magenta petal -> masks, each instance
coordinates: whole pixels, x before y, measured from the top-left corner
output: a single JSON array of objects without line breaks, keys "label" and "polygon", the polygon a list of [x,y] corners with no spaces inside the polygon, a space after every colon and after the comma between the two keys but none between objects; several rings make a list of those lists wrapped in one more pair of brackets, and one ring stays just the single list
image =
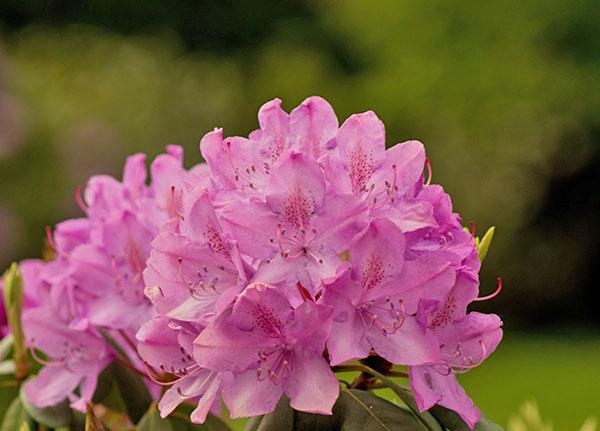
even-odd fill
[{"label": "magenta petal", "polygon": [[34,406],[41,408],[55,405],[67,398],[75,389],[83,377],[70,372],[63,367],[44,367],[33,379],[25,383],[24,389],[28,398]]},{"label": "magenta petal", "polygon": [[270,175],[269,192],[266,197],[267,202],[271,209],[280,214],[281,221],[290,227],[298,229],[307,228],[314,213],[321,209],[325,193],[325,182],[323,174],[317,162],[300,153],[293,153],[283,158],[274,168]]},{"label": "magenta petal", "polygon": [[243,373],[237,374],[232,383],[225,388],[223,392],[223,399],[230,412],[231,418],[235,418],[260,415],[272,412],[283,394],[283,389],[281,384],[274,384],[268,379],[258,381],[256,370],[250,370]]},{"label": "magenta petal", "polygon": [[481,415],[479,411],[472,401],[467,395],[456,379],[454,373],[447,374],[428,366],[410,367],[410,385],[420,411],[424,411],[432,407],[433,405],[438,404],[457,412],[472,430],[480,419]]},{"label": "magenta petal", "polygon": [[392,363],[412,366],[439,362],[440,358],[439,349],[439,343],[436,337],[424,329],[413,316],[405,316],[402,325],[396,331],[385,334],[375,328],[368,332],[367,337],[370,342],[377,353]]},{"label": "magenta petal", "polygon": [[286,394],[290,397],[290,404],[292,408],[310,413],[326,414],[328,415],[332,414],[332,408],[339,395],[339,382],[332,372],[328,364],[319,353],[303,350],[297,352],[294,356],[294,364],[292,374],[283,382]]},{"label": "magenta petal", "polygon": [[303,101],[301,104],[290,113],[291,132],[296,142],[296,148],[316,159],[317,159],[326,152],[326,144],[335,137],[339,125],[338,120],[332,107],[325,99],[317,96],[312,96]]},{"label": "magenta petal", "polygon": [[354,238],[350,246],[350,252],[353,277],[359,281],[363,289],[367,290],[387,285],[401,274],[403,269],[404,237],[401,231],[392,223],[385,219],[376,219],[362,232]]}]

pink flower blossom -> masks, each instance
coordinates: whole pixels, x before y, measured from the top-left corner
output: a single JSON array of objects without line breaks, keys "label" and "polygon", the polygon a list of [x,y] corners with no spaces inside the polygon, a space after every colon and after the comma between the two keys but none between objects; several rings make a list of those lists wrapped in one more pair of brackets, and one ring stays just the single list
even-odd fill
[{"label": "pink flower blossom", "polygon": [[[479,263],[473,234],[465,232],[449,198],[440,186],[425,181],[426,156],[421,142],[409,141],[386,149],[384,125],[372,111],[349,117],[340,127],[332,107],[322,98],[312,96],[288,114],[282,108],[279,98],[265,104],[258,113],[260,128],[246,137],[224,137],[220,128],[204,136],[199,144],[206,163],[204,180],[183,188],[173,206],[173,215],[153,241],[144,277],[147,295],[158,315],[139,330],[140,354],[157,375],[167,373],[176,378],[159,405],[163,417],[184,400],[198,400],[198,408],[192,418],[200,423],[221,396],[235,418],[270,412],[284,393],[295,409],[328,415],[340,389],[329,366],[377,354],[395,364],[408,366],[420,409],[439,403],[460,412],[472,426],[479,412],[452,382],[454,370],[472,368],[491,353],[502,335],[498,318],[465,311],[477,294]],[[432,386],[417,375],[434,371],[449,372]],[[444,330],[436,322],[450,315],[444,309],[453,310]],[[457,357],[449,358],[448,345]]]},{"label": "pink flower blossom", "polygon": [[194,342],[194,357],[199,365],[209,369],[234,373],[233,382],[224,388],[223,397],[233,417],[249,416],[267,413],[273,410],[283,393],[288,394],[292,408],[312,413],[331,414],[331,410],[339,392],[339,385],[322,354],[330,329],[331,307],[308,301],[294,309],[283,294],[279,293],[276,287],[260,283],[253,283],[246,288],[236,301],[234,306],[208,326]]},{"label": "pink flower blossom", "polygon": [[417,318],[437,336],[440,359],[431,363],[410,368],[410,384],[419,408],[423,411],[438,403],[457,412],[472,429],[480,418],[480,413],[457,381],[455,375],[469,370],[481,364],[496,348],[502,337],[502,322],[498,316],[491,314],[484,314],[476,312],[466,313],[467,305],[477,296],[477,280],[466,271],[458,274],[455,285],[442,301],[426,300],[421,301]]},{"label": "pink flower blossom", "polygon": [[144,294],[145,283],[142,276],[151,247],[151,242],[158,233],[161,225],[176,216],[180,202],[182,190],[191,181],[199,182],[200,178],[197,169],[187,172],[182,168],[182,149],[176,146],[168,146],[167,153],[157,157],[151,164],[152,183],[147,185],[145,155],[139,154],[127,158],[122,181],[106,176],[96,176],[90,179],[82,197],[78,197],[80,205],[85,212],[86,218],[68,220],[59,224],[49,239],[56,256],[51,262],[37,264],[35,276],[25,276],[25,291],[35,290],[38,304],[25,310],[23,321],[26,336],[32,352],[41,351],[46,357],[37,359],[45,366],[37,376],[26,384],[25,389],[32,402],[39,407],[52,405],[66,398],[70,399],[72,407],[85,411],[85,404],[94,395],[98,374],[116,355],[105,339],[110,336],[127,354],[133,365],[141,368],[143,365],[130,345],[141,325],[152,318],[155,313],[151,303]]}]

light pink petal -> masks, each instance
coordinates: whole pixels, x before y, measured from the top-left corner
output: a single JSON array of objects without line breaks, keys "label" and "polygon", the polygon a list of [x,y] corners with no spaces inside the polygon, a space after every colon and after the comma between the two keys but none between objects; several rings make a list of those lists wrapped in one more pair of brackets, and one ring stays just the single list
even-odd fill
[{"label": "light pink petal", "polygon": [[158,405],[161,417],[166,418],[180,404],[185,400],[203,395],[210,388],[215,379],[215,373],[208,370],[203,370],[193,375],[184,377],[166,391],[162,397]]},{"label": "light pink petal", "polygon": [[193,364],[193,360],[187,356],[191,351],[182,351],[177,336],[179,332],[173,329],[169,326],[170,319],[158,317],[144,323],[135,336],[138,342],[138,351],[143,360],[156,369],[160,371],[164,370],[167,371],[171,369],[182,365],[187,366]]},{"label": "light pink petal", "polygon": [[277,287],[258,282],[250,285],[241,293],[234,306],[232,315],[233,321],[238,328],[247,331],[256,331],[261,332],[268,337],[276,337],[283,334],[285,326],[292,318],[293,311],[286,297],[279,293]]},{"label": "light pink petal", "polygon": [[460,386],[453,373],[447,374],[428,366],[409,367],[410,377],[410,385],[420,411],[424,411],[432,407],[433,405],[438,404],[457,412],[470,428],[474,429],[475,425],[479,420],[481,416],[479,411],[472,401],[466,394],[463,388]]},{"label": "light pink petal", "polygon": [[295,352],[293,369],[292,374],[283,382],[286,393],[290,399],[290,405],[294,409],[310,413],[324,414],[328,415],[332,414],[332,408],[339,395],[339,382],[332,372],[328,364],[319,353],[304,350]]},{"label": "light pink petal", "polygon": [[339,153],[339,160],[343,165],[345,176],[343,189],[356,193],[362,193],[367,191],[372,177],[376,169],[380,166],[385,150],[385,130],[383,124],[372,111],[359,114],[354,114],[345,121],[336,135],[337,149]]},{"label": "light pink petal", "polygon": [[124,169],[123,180],[124,186],[137,196],[141,193],[145,185],[147,173],[146,164],[146,155],[142,153],[138,153],[127,158]]},{"label": "light pink petal", "polygon": [[121,296],[117,294],[107,294],[94,301],[88,313],[87,318],[92,325],[109,327],[119,329],[137,328],[143,323],[149,319],[153,312],[151,305],[144,301],[137,303],[131,303],[127,301]]},{"label": "light pink petal", "polygon": [[334,283],[326,286],[322,301],[333,308],[332,325],[331,334],[327,341],[327,348],[332,366],[349,360],[363,358],[367,356],[371,347],[365,336],[365,328],[360,316],[355,310],[353,302],[357,302],[361,299],[362,290],[357,283],[350,280],[350,271],[345,271],[342,277],[338,278]]},{"label": "light pink petal", "polygon": [[428,256],[405,262],[403,274],[396,280],[394,292],[402,299],[406,313],[411,314],[416,313],[419,301],[423,299],[442,300],[451,289],[454,284],[455,278],[455,272],[450,266],[448,262],[435,256]]},{"label": "light pink petal", "polygon": [[402,324],[396,331],[391,331],[384,335],[381,331],[376,328],[372,328],[367,334],[367,338],[375,350],[378,354],[394,364],[409,365],[418,365],[430,363],[436,363],[440,361],[439,348],[439,343],[436,337],[432,333],[426,332],[413,316],[406,315]]},{"label": "light pink petal", "polygon": [[284,226],[299,229],[307,228],[314,213],[319,211],[322,207],[325,193],[325,182],[323,174],[318,164],[301,153],[293,153],[282,159],[274,168],[270,176],[269,191],[266,197],[267,202],[271,209],[280,215],[280,219]]},{"label": "light pink petal", "polygon": [[63,367],[44,367],[33,379],[25,383],[24,389],[28,398],[34,406],[41,408],[52,406],[57,404],[67,398],[75,389],[82,378],[81,376],[70,372]]},{"label": "light pink petal", "polygon": [[272,412],[277,404],[283,393],[283,389],[281,384],[274,384],[268,379],[258,381],[256,370],[250,370],[236,375],[232,383],[225,388],[223,392],[223,399],[230,412],[231,418],[254,416],[265,414]]},{"label": "light pink petal", "polygon": [[231,319],[231,314],[224,313],[201,332],[194,342],[194,350],[193,355],[196,361],[201,367],[219,371],[226,371],[239,372],[252,369],[255,375],[259,365],[259,358],[258,354],[260,350],[276,344],[278,340],[265,336],[262,331],[246,331],[238,329]]},{"label": "light pink petal", "polygon": [[494,352],[501,340],[503,335],[501,318],[494,314],[486,314],[475,312],[471,312],[463,319],[445,330],[441,335],[444,345],[444,350],[452,359],[451,364],[457,368],[470,368],[478,365]]},{"label": "light pink petal", "polygon": [[261,146],[265,152],[266,158],[274,161],[288,149],[289,145],[290,124],[289,115],[281,109],[281,100],[276,98],[264,104],[259,110],[258,115],[259,123],[261,130],[260,136]]},{"label": "light pink petal", "polygon": [[363,289],[368,290],[387,285],[399,277],[403,270],[405,241],[402,233],[398,227],[386,219],[376,219],[371,222],[367,228],[354,238],[350,246],[350,252],[353,276],[361,285]]},{"label": "light pink petal", "polygon": [[325,99],[317,96],[313,96],[308,98],[290,113],[291,130],[296,142],[296,148],[312,157],[317,160],[326,150],[326,144],[335,137],[339,125],[338,120],[332,107]]}]

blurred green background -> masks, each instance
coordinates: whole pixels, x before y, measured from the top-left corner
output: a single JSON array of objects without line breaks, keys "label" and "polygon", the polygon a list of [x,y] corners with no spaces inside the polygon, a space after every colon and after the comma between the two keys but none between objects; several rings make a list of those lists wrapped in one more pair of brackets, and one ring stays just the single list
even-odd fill
[{"label": "blurred green background", "polygon": [[559,430],[574,430],[590,415],[600,416],[600,294],[596,282],[600,275],[600,14],[597,0],[409,1],[286,1],[264,0],[214,1],[54,0],[1,0],[0,5],[0,267],[13,260],[41,254],[44,227],[78,214],[72,192],[92,174],[107,172],[119,176],[125,155],[141,150],[155,156],[169,142],[185,145],[188,164],[199,162],[198,138],[218,125],[228,134],[246,134],[256,127],[256,111],[263,102],[280,96],[289,110],[309,95],[320,94],[331,102],[342,120],[353,112],[374,109],[386,124],[389,144],[415,138],[424,141],[433,165],[434,181],[445,185],[466,222],[474,219],[481,234],[489,225],[497,225],[496,237],[482,273],[482,291],[493,291],[496,275],[504,277],[504,294],[479,309],[500,313],[505,322],[506,340],[489,362],[463,377],[466,387],[490,417],[504,424],[522,401],[536,399],[542,413]]}]

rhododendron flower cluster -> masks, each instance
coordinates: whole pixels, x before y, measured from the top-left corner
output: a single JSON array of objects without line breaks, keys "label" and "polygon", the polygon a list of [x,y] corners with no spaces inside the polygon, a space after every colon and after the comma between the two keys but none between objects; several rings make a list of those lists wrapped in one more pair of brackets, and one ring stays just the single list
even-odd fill
[{"label": "rhododendron flower cluster", "polygon": [[[182,151],[180,147],[168,146],[167,153],[156,158],[151,166],[152,184],[146,185],[145,155],[137,154],[127,159],[122,183],[109,176],[97,176],[90,179],[83,196],[76,195],[87,217],[62,222],[47,236],[56,258],[49,262],[29,261],[21,263],[26,296],[36,299],[25,303],[23,322],[28,344],[37,360],[45,366],[34,379],[26,383],[24,389],[32,403],[40,407],[52,406],[66,398],[70,399],[73,408],[85,411],[85,404],[94,394],[99,373],[116,357],[116,352],[106,340],[110,338],[126,352],[129,360],[136,361],[135,347],[132,341],[139,327],[155,314],[150,302],[145,296],[142,273],[150,250],[150,244],[162,224],[173,216],[174,203],[178,198],[171,187],[176,185],[180,188],[194,176],[194,171],[186,172],[182,167]],[[41,358],[37,352],[43,352],[46,358]],[[137,359],[137,365],[142,366],[141,360]]]},{"label": "rhododendron flower cluster", "polygon": [[175,218],[166,223],[154,241],[144,276],[147,294],[156,308],[157,316],[143,326],[138,334],[140,353],[165,383],[173,383],[158,406],[166,416],[183,400],[192,399],[199,404],[191,419],[200,422],[221,396],[234,418],[270,413],[284,393],[295,410],[329,415],[340,391],[331,366],[377,354],[393,364],[409,366],[410,382],[420,410],[439,404],[455,410],[473,427],[481,415],[456,381],[456,374],[479,365],[495,348],[503,335],[499,317],[467,311],[467,305],[477,298],[479,261],[473,236],[464,230],[443,188],[424,181],[425,153],[421,142],[408,141],[386,149],[384,125],[372,111],[351,116],[340,127],[332,107],[320,97],[310,97],[288,115],[277,98],[259,109],[259,128],[247,137],[224,138],[221,128],[207,134],[199,145],[208,166],[206,183],[183,192]]},{"label": "rhododendron flower cluster", "polygon": [[[35,406],[51,406],[68,397],[73,407],[82,410],[94,394],[99,374],[115,357],[146,373],[148,386],[158,399],[163,418],[184,401],[196,405],[190,419],[200,423],[224,401],[233,418],[271,413],[285,394],[294,410],[329,415],[341,389],[332,367],[377,356],[387,364],[406,367],[416,404],[421,412],[439,404],[457,412],[472,429],[481,415],[457,381],[456,375],[480,365],[495,349],[502,337],[501,320],[496,316],[466,310],[479,296],[479,259],[474,234],[464,229],[443,187],[431,183],[431,170],[421,142],[409,141],[386,148],[385,126],[372,111],[353,115],[340,125],[332,107],[321,97],[311,97],[287,114],[278,98],[263,105],[258,114],[259,128],[245,137],[224,137],[221,128],[204,135],[199,145],[205,163],[185,171],[180,147],[171,146],[151,163],[151,182],[147,184],[145,158],[140,154],[128,158],[122,182],[106,176],[92,177],[79,201],[86,217],[60,223],[48,238],[56,256],[51,262],[31,261],[22,267],[27,291],[34,293],[22,317],[28,344],[44,368],[24,389]],[[161,394],[157,385],[169,386]]]}]

